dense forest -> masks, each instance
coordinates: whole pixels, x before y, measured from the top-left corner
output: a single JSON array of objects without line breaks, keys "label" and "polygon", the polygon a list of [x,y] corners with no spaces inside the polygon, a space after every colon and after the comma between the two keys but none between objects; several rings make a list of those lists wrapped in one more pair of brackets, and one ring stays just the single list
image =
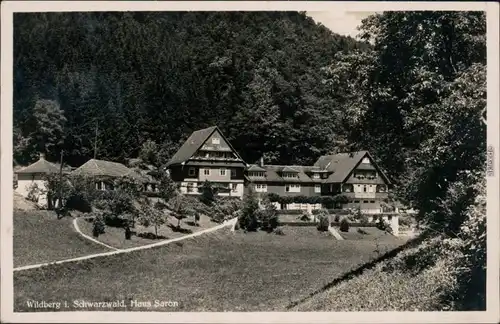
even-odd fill
[{"label": "dense forest", "polygon": [[[16,14],[14,23],[15,91],[14,115],[16,158],[21,164],[35,159],[39,151],[44,151],[51,160],[58,160],[61,148],[65,150],[65,160],[71,165],[78,166],[93,156],[97,128],[97,158],[121,161],[136,156],[146,140],[154,140],[159,147],[161,162],[165,162],[192,131],[217,124],[246,161],[254,162],[264,153],[269,162],[292,163],[311,163],[318,155],[338,148],[335,142],[342,138],[338,123],[341,112],[323,79],[322,67],[329,65],[335,54],[368,47],[365,43],[334,34],[301,12],[190,12],[128,13],[64,13]],[[47,109],[53,114],[45,128],[49,134],[41,134],[37,129],[36,114],[48,114]]]}]

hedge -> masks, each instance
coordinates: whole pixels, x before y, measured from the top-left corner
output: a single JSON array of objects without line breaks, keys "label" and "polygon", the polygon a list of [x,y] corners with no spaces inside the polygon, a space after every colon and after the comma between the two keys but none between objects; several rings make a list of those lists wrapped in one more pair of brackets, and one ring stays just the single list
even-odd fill
[{"label": "hedge", "polygon": [[[349,211],[348,210],[338,209],[327,209],[326,211],[330,214],[348,215],[349,213]],[[318,214],[325,210],[326,209],[314,209],[316,210],[312,210],[312,214]]]},{"label": "hedge", "polygon": [[277,210],[276,212],[280,215],[301,215],[306,211],[297,209],[292,210],[288,210],[284,209],[286,210]]},{"label": "hedge", "polygon": [[282,222],[280,221],[279,225],[282,226],[317,226],[318,224],[318,222],[307,222],[303,221],[297,222]]},{"label": "hedge", "polygon": [[350,200],[344,195],[340,194],[333,196],[301,196],[303,195],[297,196],[281,196],[275,193],[268,193],[267,196],[271,202],[276,202],[282,204],[298,203],[305,204],[325,204],[325,205],[337,203],[346,203]]},{"label": "hedge", "polygon": [[[294,226],[298,227],[303,226],[317,226],[319,222],[303,222],[305,221],[297,222],[282,222],[280,221],[279,225],[282,226]],[[356,228],[359,227],[376,227],[376,223],[370,223],[366,224],[356,223],[350,222],[348,226]],[[338,227],[340,226],[340,222],[331,222],[330,225],[332,227]]]}]

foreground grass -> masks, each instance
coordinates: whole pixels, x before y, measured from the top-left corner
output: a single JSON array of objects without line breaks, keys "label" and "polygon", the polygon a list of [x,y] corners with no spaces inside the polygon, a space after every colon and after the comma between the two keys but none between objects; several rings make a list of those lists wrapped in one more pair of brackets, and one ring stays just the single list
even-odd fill
[{"label": "foreground grass", "polygon": [[[44,309],[34,309],[27,306],[28,300],[43,300],[47,302],[68,302],[68,308],[64,310],[197,311],[274,311],[283,310],[292,302],[324,286],[338,276],[376,257],[374,242],[366,241],[353,242],[336,240],[327,233],[320,233],[314,228],[284,227],[285,236],[263,233],[232,233],[225,229],[165,246],[151,249],[40,269],[23,271],[15,274],[14,280],[15,302],[15,311],[44,311]],[[125,307],[101,309],[71,307],[74,300],[99,301],[125,300]],[[177,302],[177,307],[133,307],[133,301],[149,301],[154,305],[155,300]],[[401,240],[382,243],[388,249],[398,246]]]},{"label": "foreground grass", "polygon": [[395,257],[379,263],[373,267],[350,279],[342,281],[330,289],[315,295],[291,309],[295,311],[415,311],[444,311],[440,297],[447,285],[451,284],[450,279],[442,275],[445,260],[440,260],[431,266],[419,268],[422,264],[409,265],[407,260],[413,259],[420,249],[420,245],[406,249]]},{"label": "foreground grass", "polygon": [[[188,233],[178,232],[173,229],[177,224],[177,220],[173,217],[169,217],[167,223],[158,228],[158,235],[161,239],[152,239],[138,236],[142,234],[154,234],[155,230],[153,226],[147,227],[137,225],[132,231],[136,233],[129,240],[125,240],[125,233],[123,228],[121,228],[106,226],[105,233],[100,235],[97,239],[102,242],[113,247],[121,249],[146,245],[158,242],[160,240],[164,240],[176,238],[184,236]],[[193,233],[219,225],[211,221],[209,217],[202,215],[198,224],[200,226],[194,226],[194,223],[192,219],[183,220],[181,224],[182,229]],[[78,221],[79,228],[83,233],[92,237],[93,224],[80,217]]]},{"label": "foreground grass", "polygon": [[72,222],[74,218],[66,217],[59,220],[54,212],[46,211],[14,211],[13,220],[13,241],[14,267],[50,262],[102,252],[111,251],[102,246],[87,240],[75,231]]}]

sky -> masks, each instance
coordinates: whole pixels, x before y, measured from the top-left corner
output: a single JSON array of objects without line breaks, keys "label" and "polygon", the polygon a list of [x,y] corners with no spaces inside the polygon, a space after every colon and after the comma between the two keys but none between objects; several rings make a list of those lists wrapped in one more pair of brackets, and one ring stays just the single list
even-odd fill
[{"label": "sky", "polygon": [[317,22],[322,24],[334,32],[341,35],[355,37],[358,32],[356,29],[361,23],[361,20],[374,13],[375,12],[358,12],[336,11],[321,11],[319,12],[307,12],[306,14],[311,17]]}]

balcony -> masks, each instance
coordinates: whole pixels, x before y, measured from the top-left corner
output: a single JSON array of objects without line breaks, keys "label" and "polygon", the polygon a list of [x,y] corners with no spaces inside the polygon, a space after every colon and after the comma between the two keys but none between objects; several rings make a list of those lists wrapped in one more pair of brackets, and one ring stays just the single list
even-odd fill
[{"label": "balcony", "polygon": [[388,197],[388,193],[386,192],[342,192],[342,194],[351,199],[384,199]]}]

